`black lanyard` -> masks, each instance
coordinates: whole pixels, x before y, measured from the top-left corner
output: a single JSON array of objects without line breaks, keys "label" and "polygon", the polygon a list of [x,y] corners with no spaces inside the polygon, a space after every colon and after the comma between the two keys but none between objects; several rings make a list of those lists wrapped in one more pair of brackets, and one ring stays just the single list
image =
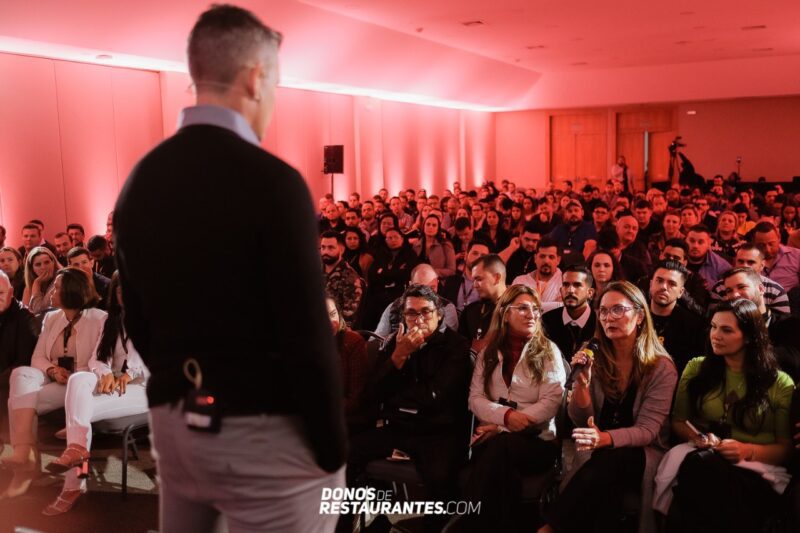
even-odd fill
[{"label": "black lanyard", "polygon": [[68,342],[72,334],[74,326],[81,317],[81,313],[80,310],[73,319],[69,321],[67,325],[63,331],[63,352],[65,356],[68,351]]}]

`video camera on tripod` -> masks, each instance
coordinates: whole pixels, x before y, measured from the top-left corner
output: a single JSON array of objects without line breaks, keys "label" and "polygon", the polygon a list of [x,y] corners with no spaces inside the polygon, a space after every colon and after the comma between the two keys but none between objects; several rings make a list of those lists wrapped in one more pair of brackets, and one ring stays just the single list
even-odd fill
[{"label": "video camera on tripod", "polygon": [[683,138],[680,136],[676,136],[668,148],[671,155],[674,157],[678,149],[679,148],[687,146],[685,143],[679,141]]}]

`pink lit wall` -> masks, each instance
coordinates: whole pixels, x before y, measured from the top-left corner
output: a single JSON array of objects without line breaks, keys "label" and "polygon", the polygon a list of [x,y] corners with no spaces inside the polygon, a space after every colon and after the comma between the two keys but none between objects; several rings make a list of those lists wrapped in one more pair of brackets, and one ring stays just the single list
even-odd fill
[{"label": "pink lit wall", "polygon": [[163,133],[159,81],[156,73],[58,61],[31,57],[0,54],[0,129],[0,220],[8,232],[7,244],[19,245],[21,226],[32,218],[42,219],[46,225],[45,236],[49,239],[71,222],[83,223],[88,235],[104,233],[107,213],[112,209],[120,187],[137,160],[161,139]]},{"label": "pink lit wall", "polygon": [[498,179],[508,179],[518,186],[533,187],[538,191],[549,184],[548,168],[549,156],[549,114],[545,111],[523,111],[496,114],[496,174]]},{"label": "pink lit wall", "polygon": [[[334,194],[337,199],[346,199],[353,190],[370,196],[385,186],[392,195],[405,188],[420,188],[440,192],[456,181],[470,184],[493,178],[495,169],[494,128],[494,114],[433,107],[386,101],[371,98],[280,88],[277,93],[275,114],[263,143],[264,147],[296,167],[305,178],[315,200],[330,191],[330,176],[322,174],[324,145],[344,144],[344,174],[334,176]],[[185,89],[190,84],[187,76],[179,74],[161,73],[162,98],[165,133],[172,134],[180,108],[192,102]]]}]

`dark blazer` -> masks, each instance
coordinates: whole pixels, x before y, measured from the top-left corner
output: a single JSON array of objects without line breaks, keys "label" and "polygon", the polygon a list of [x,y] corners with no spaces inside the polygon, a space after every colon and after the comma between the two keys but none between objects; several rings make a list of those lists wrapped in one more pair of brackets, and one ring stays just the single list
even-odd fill
[{"label": "dark blazer", "polygon": [[36,321],[32,314],[18,300],[14,299],[7,310],[0,314],[0,373],[21,366],[30,365],[33,351],[36,345],[39,333],[36,327]]},{"label": "dark blazer", "polygon": [[679,375],[681,375],[687,363],[692,359],[705,353],[708,334],[709,322],[702,317],[678,304],[673,309],[671,314],[663,319],[657,315],[652,315],[655,330],[660,340],[675,363]]},{"label": "dark blazer", "polygon": [[[160,144],[137,164],[119,196],[114,213],[116,254],[125,302],[125,324],[135,346],[152,373],[147,389],[150,406],[178,402],[191,387],[181,368],[189,356],[200,361],[204,387],[218,396],[224,416],[267,413],[299,416],[319,467],[333,472],[345,462],[346,448],[339,363],[324,302],[323,274],[319,258],[317,225],[306,182],[291,166],[226,129],[209,125],[190,125]],[[225,256],[225,269],[238,275],[220,276],[219,259]],[[208,246],[209,242],[225,243],[224,247]],[[153,250],[158,250],[160,260],[153,261]]]},{"label": "dark blazer", "polygon": [[570,330],[563,322],[562,317],[563,308],[560,307],[547,312],[542,315],[542,321],[546,336],[556,344],[561,352],[565,360],[569,362],[574,354],[582,345],[594,336],[596,328],[596,312],[592,310],[586,325],[582,328],[578,337],[575,340]]},{"label": "dark blazer", "polygon": [[797,384],[800,379],[800,319],[793,315],[771,310],[768,331],[775,355],[781,369],[788,374]]},{"label": "dark blazer", "polygon": [[464,337],[471,341],[485,338],[490,326],[492,315],[496,306],[493,302],[486,300],[478,300],[466,306],[459,318],[459,333]]}]

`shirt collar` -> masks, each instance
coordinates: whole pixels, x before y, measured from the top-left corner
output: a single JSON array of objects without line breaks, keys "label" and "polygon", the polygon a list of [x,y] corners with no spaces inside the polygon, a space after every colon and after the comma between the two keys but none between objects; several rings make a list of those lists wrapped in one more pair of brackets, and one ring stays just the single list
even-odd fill
[{"label": "shirt collar", "polygon": [[574,322],[583,329],[591,316],[591,306],[587,305],[582,315],[576,319],[573,320],[568,313],[566,306],[562,307],[562,320],[564,325],[568,325]]},{"label": "shirt collar", "polygon": [[260,142],[254,131],[241,114],[229,108],[208,104],[189,107],[182,110],[179,119],[178,127],[182,128],[186,126],[197,125],[211,125],[223,128],[233,132],[245,140],[255,145],[260,146]]}]

